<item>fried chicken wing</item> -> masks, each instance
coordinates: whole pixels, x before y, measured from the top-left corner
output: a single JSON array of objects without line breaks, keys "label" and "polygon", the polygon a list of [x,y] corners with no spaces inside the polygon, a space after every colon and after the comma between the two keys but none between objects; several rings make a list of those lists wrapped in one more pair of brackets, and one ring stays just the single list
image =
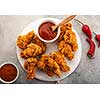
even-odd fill
[{"label": "fried chicken wing", "polygon": [[60,69],[64,72],[66,72],[70,70],[70,68],[66,63],[64,55],[59,52],[52,52],[50,56],[50,57],[54,59],[60,67]]},{"label": "fried chicken wing", "polygon": [[26,46],[28,47],[20,53],[20,55],[23,59],[24,58],[34,57],[41,54],[42,52],[42,48],[36,44],[32,43]]},{"label": "fried chicken wing", "polygon": [[78,47],[77,41],[75,33],[71,30],[67,30],[65,34],[64,35],[64,41],[70,45],[71,45],[71,47],[73,51],[77,51]]},{"label": "fried chicken wing", "polygon": [[37,36],[37,34],[32,40],[32,42],[38,45],[42,48],[42,49],[43,54],[46,50],[46,46],[45,43],[40,40]]},{"label": "fried chicken wing", "polygon": [[36,70],[37,70],[37,59],[35,58],[29,58],[25,61],[24,66],[24,67],[27,71],[27,79],[34,79]]},{"label": "fried chicken wing", "polygon": [[26,49],[27,45],[31,42],[32,38],[35,36],[34,31],[29,32],[28,34],[24,35],[20,36],[22,35],[19,36],[16,43],[18,47],[22,49]]},{"label": "fried chicken wing", "polygon": [[42,55],[42,56],[39,61],[38,64],[38,68],[41,69],[47,73],[48,75],[53,76],[54,74],[54,73],[60,77],[61,75],[60,67],[59,66],[56,62],[56,61],[51,58],[50,57],[49,55],[46,54]]},{"label": "fried chicken wing", "polygon": [[60,41],[58,44],[58,48],[59,52],[63,54],[70,60],[72,60],[74,57],[73,50],[72,52],[71,46],[64,41]]}]

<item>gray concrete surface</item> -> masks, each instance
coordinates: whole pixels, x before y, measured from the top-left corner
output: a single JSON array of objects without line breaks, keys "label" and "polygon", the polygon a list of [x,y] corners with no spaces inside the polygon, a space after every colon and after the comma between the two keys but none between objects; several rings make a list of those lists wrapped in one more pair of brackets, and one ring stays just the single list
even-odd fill
[{"label": "gray concrete surface", "polygon": [[[14,63],[18,66],[20,71],[20,75],[18,79],[15,83],[16,84],[53,84],[57,82],[46,82],[35,79],[30,81],[25,79],[26,75],[26,74],[19,63],[17,59],[16,52],[15,41],[16,43],[16,38],[22,31],[25,26],[35,20],[42,17],[49,17],[48,16],[0,16],[0,64],[2,64],[4,62],[9,61]],[[74,21],[73,20],[73,24],[75,29],[79,35],[81,39],[82,47],[82,56],[80,64],[76,71],[73,73],[68,77],[63,80],[60,81],[61,84],[95,84],[100,83],[100,48],[97,48],[97,45],[96,48],[95,59],[89,60],[86,55],[89,47],[88,43],[85,41],[86,37],[82,31],[81,30],[81,25],[78,23]],[[93,15],[85,16],[87,15],[83,16],[77,16],[77,18],[81,20],[85,23],[89,24],[92,30],[98,33],[100,33],[100,16],[91,16]],[[48,15],[50,17],[54,17],[62,19],[66,16],[57,15],[57,16]],[[98,43],[95,40],[96,44]],[[93,38],[94,40],[94,37]]]}]

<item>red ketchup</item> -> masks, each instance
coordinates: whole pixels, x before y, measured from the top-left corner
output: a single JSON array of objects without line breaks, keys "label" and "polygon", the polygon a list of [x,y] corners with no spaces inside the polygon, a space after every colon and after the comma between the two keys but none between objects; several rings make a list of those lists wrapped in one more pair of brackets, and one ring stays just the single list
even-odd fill
[{"label": "red ketchup", "polygon": [[43,38],[45,40],[51,40],[55,38],[57,34],[57,32],[53,32],[51,26],[55,26],[55,24],[51,22],[45,22],[41,24],[38,31],[41,38]]}]

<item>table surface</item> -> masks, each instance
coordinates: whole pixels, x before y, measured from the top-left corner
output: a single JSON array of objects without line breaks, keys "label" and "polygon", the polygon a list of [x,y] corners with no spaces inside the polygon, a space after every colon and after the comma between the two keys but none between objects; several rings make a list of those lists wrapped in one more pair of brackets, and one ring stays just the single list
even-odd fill
[{"label": "table surface", "polygon": [[[18,80],[14,83],[17,84],[54,84],[57,82],[49,82],[41,81],[36,79],[32,80],[26,80],[26,73],[22,68],[17,59],[16,50],[16,38],[22,31],[26,26],[28,24],[32,22],[37,19],[45,17],[52,17],[62,19],[67,16],[61,15],[52,15],[40,16],[35,15],[31,16],[18,16],[20,15],[14,16],[9,15],[3,16],[4,15],[0,16],[0,64],[4,63],[5,62],[9,61],[14,63],[19,67],[20,73]],[[99,49],[96,45],[95,59],[89,59],[86,55],[89,48],[89,44],[85,41],[86,37],[82,31],[81,29],[81,25],[78,23],[74,21],[73,22],[73,26],[77,32],[80,37],[82,45],[82,56],[80,64],[76,71],[66,78],[60,81],[61,84],[96,84],[100,83],[100,47]],[[79,19],[85,23],[86,23],[91,26],[92,31],[94,31],[98,33],[100,33],[100,27],[99,29],[100,23],[100,16],[88,15],[81,15],[76,18]],[[97,46],[97,43],[94,38],[94,35],[93,38]]]}]

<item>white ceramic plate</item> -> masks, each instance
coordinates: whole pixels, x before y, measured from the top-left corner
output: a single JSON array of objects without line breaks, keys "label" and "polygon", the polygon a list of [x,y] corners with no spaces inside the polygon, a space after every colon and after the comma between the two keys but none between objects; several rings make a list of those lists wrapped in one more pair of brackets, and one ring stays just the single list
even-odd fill
[{"label": "white ceramic plate", "polygon": [[[71,61],[69,61],[66,57],[66,60],[68,64],[71,68],[72,69],[68,72],[62,72],[62,76],[60,78],[55,75],[56,76],[50,77],[42,71],[38,70],[37,70],[35,78],[40,79],[38,80],[49,81],[58,81],[63,79],[68,76],[73,72],[74,72],[77,67],[78,67],[81,57],[81,48],[82,50],[81,46],[81,42],[79,37],[76,31],[73,29],[73,30],[76,34],[78,46],[79,47],[77,51],[77,52],[74,53],[75,56],[73,60]],[[44,19],[47,20],[53,20],[57,22],[58,23],[62,20],[55,18],[42,18],[40,19],[35,21],[26,26],[27,27],[23,29],[25,30],[23,30],[21,35],[27,34],[29,32],[33,30],[34,30],[34,31],[37,35],[37,31],[39,26]],[[54,51],[57,51],[57,47],[56,42],[52,43],[48,43],[46,44],[47,46],[46,53],[48,54]],[[24,68],[24,66],[23,65],[25,60],[22,58],[20,56],[21,49],[17,47],[17,53],[18,59],[22,67]]]}]

